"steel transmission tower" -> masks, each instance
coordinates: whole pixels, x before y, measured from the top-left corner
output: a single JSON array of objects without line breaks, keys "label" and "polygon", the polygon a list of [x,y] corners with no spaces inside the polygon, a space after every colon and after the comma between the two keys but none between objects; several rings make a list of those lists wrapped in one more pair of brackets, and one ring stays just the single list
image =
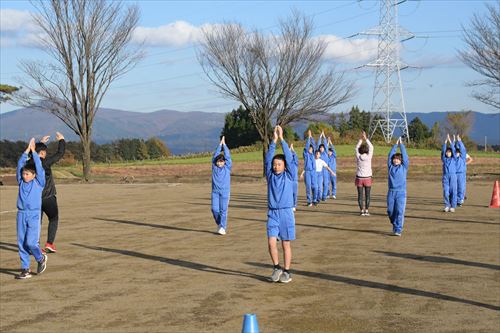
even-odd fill
[{"label": "steel transmission tower", "polygon": [[378,128],[380,128],[387,143],[391,141],[396,129],[400,129],[401,135],[405,137],[409,141],[408,127],[400,71],[409,67],[400,60],[400,47],[402,42],[415,37],[415,36],[398,25],[398,5],[405,1],[391,0],[380,0],[380,21],[379,26],[360,34],[369,35],[378,35],[378,51],[377,60],[364,66],[376,68],[375,81],[371,107],[372,118],[370,126],[370,138]]}]

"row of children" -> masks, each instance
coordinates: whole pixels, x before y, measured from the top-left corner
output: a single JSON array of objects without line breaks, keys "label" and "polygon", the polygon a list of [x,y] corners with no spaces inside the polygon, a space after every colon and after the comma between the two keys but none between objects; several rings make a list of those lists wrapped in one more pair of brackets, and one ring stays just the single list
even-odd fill
[{"label": "row of children", "polygon": [[[31,139],[28,146],[21,156],[17,164],[16,177],[19,187],[17,203],[18,212],[16,220],[18,249],[21,262],[21,273],[15,277],[18,279],[29,279],[32,275],[30,268],[30,258],[32,254],[37,262],[37,274],[43,273],[46,269],[48,257],[46,253],[56,253],[54,242],[58,226],[58,209],[55,186],[52,175],[51,166],[63,157],[65,150],[65,141],[63,135],[57,132],[55,137],[58,141],[58,151],[53,155],[47,157],[47,144],[49,136],[43,137],[41,141],[35,144],[35,138]],[[47,239],[44,250],[39,245],[42,212],[48,216],[49,221]]]},{"label": "row of children", "polygon": [[443,165],[443,172],[442,181],[444,201],[445,207],[443,212],[454,212],[457,206],[461,207],[463,204],[466,197],[466,175],[467,165],[472,162],[472,158],[467,153],[465,146],[462,141],[460,135],[453,136],[453,142],[448,133],[447,137],[442,147],[441,157]]},{"label": "row of children", "polygon": [[[298,170],[298,158],[283,138],[283,129],[279,126],[275,126],[273,134],[273,138],[265,158],[265,170],[267,181],[268,212],[267,227],[268,249],[273,265],[273,271],[270,279],[274,282],[288,283],[292,280],[290,269],[292,256],[291,241],[295,239],[295,219],[294,212],[297,204]],[[308,205],[316,204],[321,200],[325,200],[329,192],[335,198],[335,179],[331,193],[328,187],[332,180],[328,179],[329,183],[324,184],[324,168],[335,178],[335,163],[329,164],[320,156],[326,151],[332,152],[326,156],[335,158],[333,146],[329,138],[328,142],[323,132],[319,139],[320,144],[315,152],[314,140],[309,130],[304,156],[304,171],[300,177],[305,179]],[[387,196],[387,212],[393,228],[393,235],[401,236],[404,220],[404,213],[406,201],[406,180],[409,163],[409,159],[400,137],[397,142],[392,148],[388,156],[389,188]],[[212,211],[217,227],[217,232],[222,235],[226,234],[227,222],[227,211],[230,193],[230,175],[232,164],[229,151],[223,136],[213,156],[212,165]],[[371,159],[373,155],[373,147],[363,131],[362,137],[356,148],[357,165],[356,184],[358,188],[358,201],[363,215],[368,215],[369,198],[371,183]],[[284,261],[284,266],[280,267],[277,243],[281,239]],[[362,198],[360,188],[366,190],[366,210],[362,205]],[[279,139],[284,154],[275,154],[276,146]],[[402,153],[396,153],[398,145]]]}]

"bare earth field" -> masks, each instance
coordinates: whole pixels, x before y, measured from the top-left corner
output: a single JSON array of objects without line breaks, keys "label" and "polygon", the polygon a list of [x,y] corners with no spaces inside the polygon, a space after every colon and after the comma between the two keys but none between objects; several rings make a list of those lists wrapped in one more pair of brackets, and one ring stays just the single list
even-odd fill
[{"label": "bare earth field", "polygon": [[[353,182],[349,180],[339,182],[338,198],[312,208],[305,207],[304,189],[301,182],[299,206],[296,216],[297,240],[292,243],[293,252],[292,283],[274,284],[267,281],[271,269],[266,240],[266,186],[263,181],[233,182],[232,187],[227,236],[216,235],[210,208],[210,185],[206,180],[196,183],[105,184],[58,184],[60,223],[56,242],[59,252],[49,255],[47,272],[25,281],[14,280],[20,265],[17,249],[15,225],[17,186],[0,186],[0,332],[239,332],[244,313],[256,313],[261,332],[500,332],[500,209],[489,209],[493,181],[477,179],[469,182],[467,203],[455,213],[442,213],[441,182],[409,178],[408,199],[404,232],[401,238],[390,236],[391,227],[385,213],[386,178],[375,178],[370,217],[359,217]],[[45,242],[47,222],[44,218],[41,241]]]}]

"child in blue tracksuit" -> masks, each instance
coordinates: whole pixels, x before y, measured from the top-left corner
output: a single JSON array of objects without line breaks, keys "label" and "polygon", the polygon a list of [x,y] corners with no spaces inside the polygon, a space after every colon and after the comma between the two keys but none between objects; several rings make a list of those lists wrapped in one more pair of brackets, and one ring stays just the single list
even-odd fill
[{"label": "child in blue tracksuit", "polygon": [[457,135],[457,141],[454,140],[456,151],[457,163],[456,167],[457,179],[457,205],[461,207],[463,205],[465,198],[466,188],[467,152],[465,147],[459,135]]},{"label": "child in blue tracksuit", "polygon": [[[454,212],[457,205],[457,179],[456,168],[457,160],[455,148],[448,134],[445,142],[442,147],[442,152],[441,157],[443,165],[443,172],[442,181],[444,201],[445,205],[444,212]],[[448,142],[450,143],[450,147],[446,147]]]},{"label": "child in blue tracksuit", "polygon": [[[388,183],[387,206],[387,211],[390,221],[393,226],[393,234],[396,236],[401,236],[404,222],[404,215],[406,203],[406,181],[409,164],[409,159],[404,145],[399,138],[396,144],[392,148],[388,156]],[[402,153],[396,153],[398,145],[398,143]]]},{"label": "child in blue tracksuit", "polygon": [[[328,161],[327,163],[331,170],[336,173],[336,153],[335,149],[331,140],[331,138],[328,138]],[[337,177],[332,175],[329,175],[330,183],[329,181],[327,197],[331,195],[331,198],[336,199],[337,181]],[[331,185],[331,190],[330,188]]]},{"label": "child in blue tracksuit", "polygon": [[212,213],[217,226],[217,233],[225,236],[227,227],[227,214],[230,195],[230,175],[232,164],[229,150],[226,145],[224,136],[223,136],[213,156],[212,163],[212,192],[211,199]]},{"label": "child in blue tracksuit", "polygon": [[308,132],[308,136],[305,147],[303,152],[304,166],[304,170],[299,178],[304,179],[306,192],[307,205],[312,206],[314,199],[314,194],[313,189],[316,188],[315,160],[314,152],[315,150],[315,143],[310,130]]},{"label": "child in blue tracksuit", "polygon": [[[280,126],[276,126],[274,130],[274,138],[265,157],[265,168],[268,187],[268,217],[267,226],[268,248],[274,266],[270,281],[286,283],[293,281],[289,270],[290,270],[292,256],[291,245],[291,241],[295,239],[295,220],[293,210],[294,205],[293,198],[293,192],[294,174],[298,173],[292,161],[292,154],[287,144],[283,138],[283,131]],[[279,264],[279,258],[277,244],[278,237],[282,242],[284,265],[283,269]],[[278,139],[280,139],[283,151],[283,154],[274,155]]]},{"label": "child in blue tracksuit", "polygon": [[[330,173],[325,167],[322,172],[322,183],[318,184],[321,201],[325,201],[328,195],[328,191],[330,182]],[[318,140],[319,146],[318,148],[320,152],[320,158],[328,165],[329,158],[328,153],[328,149],[329,149],[327,140],[323,130]]]},{"label": "child in blue tracksuit", "polygon": [[[294,206],[293,211],[296,211],[296,209],[298,201],[298,172],[294,172],[294,185],[293,190]],[[298,171],[299,163],[298,157],[295,151],[294,152],[293,144],[290,144],[290,149],[292,153],[292,162],[294,166],[296,171]]]},{"label": "child in blue tracksuit", "polygon": [[[22,279],[26,279],[32,276],[30,269],[30,255],[33,255],[38,263],[37,274],[41,274],[46,269],[47,255],[42,253],[39,245],[41,214],[42,192],[45,185],[45,173],[40,158],[35,150],[35,139],[32,138],[27,148],[20,158],[17,165],[16,176],[19,187],[17,203],[18,212],[16,220],[17,228],[17,239],[20,259],[21,261],[21,273],[15,278]],[[33,159],[28,161],[30,151]]]}]

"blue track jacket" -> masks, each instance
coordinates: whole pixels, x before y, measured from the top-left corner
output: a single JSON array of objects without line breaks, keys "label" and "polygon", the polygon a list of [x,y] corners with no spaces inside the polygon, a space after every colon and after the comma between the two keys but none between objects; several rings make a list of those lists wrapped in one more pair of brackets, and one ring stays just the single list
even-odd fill
[{"label": "blue track jacket", "polygon": [[22,154],[18,162],[16,174],[17,181],[19,185],[19,192],[17,202],[17,209],[24,211],[41,211],[42,193],[45,183],[45,174],[40,157],[36,152],[32,152],[32,157],[34,161],[36,170],[36,176],[31,182],[24,182],[22,178],[22,169],[28,160],[29,155],[26,153]]},{"label": "blue track jacket", "polygon": [[404,144],[400,143],[400,148],[402,157],[402,161],[400,165],[396,166],[392,164],[392,156],[396,153],[398,145],[396,144],[394,145],[388,155],[388,182],[389,190],[398,191],[406,191],[406,181],[409,164],[409,160]]},{"label": "blue track jacket", "polygon": [[277,209],[292,208],[294,207],[293,192],[294,174],[298,173],[293,164],[291,152],[285,140],[281,141],[286,164],[285,170],[280,174],[274,174],[272,167],[272,163],[276,148],[276,144],[273,142],[269,145],[269,149],[266,155],[265,161],[266,171],[266,176],[268,184],[268,209]]},{"label": "blue track jacket", "polygon": [[443,176],[448,176],[452,174],[456,174],[457,163],[456,152],[454,145],[452,144],[450,148],[451,148],[452,152],[452,156],[449,158],[446,157],[446,153],[447,147],[446,142],[442,147],[442,152],[441,156],[443,164]]},{"label": "blue track jacket", "polygon": [[[229,150],[226,145],[219,144],[213,156],[212,163],[212,191],[218,193],[228,193],[230,190],[230,175],[232,163]],[[223,148],[224,156],[226,161],[224,167],[221,168],[216,165],[216,158],[220,153]]]}]

